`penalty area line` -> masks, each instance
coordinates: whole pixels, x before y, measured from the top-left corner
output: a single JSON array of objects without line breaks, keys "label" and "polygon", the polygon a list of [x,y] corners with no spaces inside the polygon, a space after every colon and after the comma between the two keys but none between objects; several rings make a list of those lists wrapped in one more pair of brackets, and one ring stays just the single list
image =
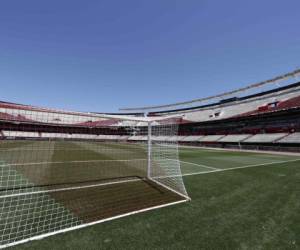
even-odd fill
[{"label": "penalty area line", "polygon": [[68,191],[82,189],[92,188],[96,187],[113,185],[118,184],[133,182],[141,181],[144,179],[131,179],[129,180],[125,180],[103,183],[88,185],[78,186],[74,187],[70,187],[54,189],[42,190],[29,192],[19,193],[9,194],[0,196],[0,198],[8,198],[22,196],[31,195],[48,193],[52,193],[64,191]]},{"label": "penalty area line", "polygon": [[182,176],[188,176],[197,175],[213,173],[217,172],[221,172],[234,170],[239,169],[249,168],[263,166],[267,166],[271,165],[287,163],[291,162],[295,162],[300,161],[300,159],[293,159],[295,160],[282,161],[266,163],[259,164],[247,165],[239,167],[228,168],[224,169],[218,169],[210,171],[195,172],[191,173],[182,174]]},{"label": "penalty area line", "polygon": [[201,164],[194,163],[190,162],[184,161],[179,160],[180,163],[189,164],[189,165],[193,165],[206,168],[216,170],[220,170],[217,168]]},{"label": "penalty area line", "polygon": [[11,166],[19,166],[36,165],[54,164],[66,164],[77,163],[81,163],[106,162],[120,162],[125,161],[123,162],[136,161],[144,161],[148,159],[124,159],[108,160],[104,159],[102,160],[85,160],[67,161],[55,161],[37,162],[19,163],[4,164],[0,164],[0,167]]},{"label": "penalty area line", "polygon": [[173,161],[177,161],[181,163],[192,165],[193,165],[206,168],[214,170],[218,170],[218,168],[213,167],[201,164],[199,164],[191,162],[184,161],[172,159],[168,159],[166,160]]}]

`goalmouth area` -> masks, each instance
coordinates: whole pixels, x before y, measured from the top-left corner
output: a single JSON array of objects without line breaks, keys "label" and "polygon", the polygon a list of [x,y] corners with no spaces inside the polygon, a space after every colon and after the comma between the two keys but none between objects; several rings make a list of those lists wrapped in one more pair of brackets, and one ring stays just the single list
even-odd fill
[{"label": "goalmouth area", "polygon": [[[167,245],[173,249],[183,249],[187,247],[194,249],[295,249],[299,248],[300,225],[299,220],[299,198],[300,156],[255,152],[245,152],[181,146],[176,141],[178,126],[177,117],[116,117],[93,114],[83,114],[54,111],[12,109],[12,114],[5,114],[5,119],[1,121],[0,160],[0,248],[13,247],[17,249],[88,249],[101,248],[124,249],[163,249]],[[178,203],[182,205],[168,207]]]},{"label": "goalmouth area", "polygon": [[300,205],[299,200],[300,156],[289,156],[248,152],[235,152],[196,148],[179,147],[179,159],[185,184],[192,201],[180,205],[131,216],[67,233],[20,245],[15,249],[92,249],[99,248],[122,249],[164,249],[166,245],[173,249],[183,249],[187,247],[194,249],[298,249],[300,244],[299,237],[300,233],[299,212]]},{"label": "goalmouth area", "polygon": [[[35,112],[25,113],[28,121],[20,123],[7,121],[4,130],[5,136],[0,142],[0,248],[8,247],[60,233],[151,210],[185,202],[190,200],[183,182],[178,155],[178,147],[177,142],[163,142],[160,137],[177,135],[177,125],[174,118],[159,118],[155,119],[140,117],[111,116],[84,114],[61,113],[62,118],[66,121],[62,124],[53,123],[54,112],[43,113],[42,121],[36,122],[41,118]],[[94,125],[92,121],[82,122],[83,119],[94,119]],[[72,118],[68,125],[66,122],[68,118]],[[128,137],[134,138],[129,142]]]}]

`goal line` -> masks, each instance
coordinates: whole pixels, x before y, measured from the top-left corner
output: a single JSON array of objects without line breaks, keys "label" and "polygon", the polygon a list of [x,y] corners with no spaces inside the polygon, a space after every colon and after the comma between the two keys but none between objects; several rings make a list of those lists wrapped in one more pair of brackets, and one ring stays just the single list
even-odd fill
[{"label": "goal line", "polygon": [[53,236],[62,233],[70,232],[71,231],[84,228],[87,227],[114,220],[119,219],[133,215],[150,211],[179,204],[184,203],[188,200],[180,200],[178,201],[172,202],[164,204],[146,208],[123,214],[112,217],[105,219],[100,220],[72,227],[71,227],[53,232],[49,233],[47,233],[36,236],[31,237],[26,239],[3,245],[0,245],[0,249],[4,249],[5,248],[10,247],[29,242],[29,241],[40,240],[50,236]]}]

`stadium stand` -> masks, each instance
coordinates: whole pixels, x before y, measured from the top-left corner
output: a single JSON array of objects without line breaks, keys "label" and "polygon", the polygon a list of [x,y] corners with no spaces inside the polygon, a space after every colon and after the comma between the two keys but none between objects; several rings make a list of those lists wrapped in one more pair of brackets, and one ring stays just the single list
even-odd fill
[{"label": "stadium stand", "polygon": [[182,137],[179,141],[184,142],[194,142],[198,141],[203,137],[205,136],[184,136],[186,137]]},{"label": "stadium stand", "polygon": [[283,138],[278,141],[280,143],[300,143],[300,133],[298,132],[290,134],[289,135]]},{"label": "stadium stand", "polygon": [[184,142],[184,141],[187,136],[177,136],[177,141],[180,142]]},{"label": "stadium stand", "polygon": [[280,101],[276,100],[263,106],[258,107],[257,110],[252,111],[247,113],[241,114],[242,116],[246,116],[258,114],[263,113],[280,111],[281,110],[289,109],[293,108],[298,107],[300,106],[300,96],[296,96],[296,97],[286,100],[284,100]]},{"label": "stadium stand", "polygon": [[150,115],[156,116],[161,115],[178,114],[182,114],[186,122],[201,122],[219,120],[225,119],[233,117],[247,116],[290,109],[295,108],[300,106],[300,82],[294,84],[264,92],[261,92],[253,95],[230,99],[232,101],[220,101],[220,102],[207,105],[189,108],[155,112],[151,112]]},{"label": "stadium stand", "polygon": [[[280,87],[276,87],[266,91],[258,92],[254,94],[246,96],[223,99],[221,101],[200,106],[179,109],[150,112],[150,115],[157,116],[163,116],[172,114],[183,116],[184,122],[180,124],[178,141],[182,144],[186,144],[196,146],[222,147],[254,149],[289,151],[299,151],[300,143],[300,137],[298,133],[300,132],[300,82]],[[219,94],[218,99],[222,99]]]},{"label": "stadium stand", "polygon": [[147,139],[147,137],[145,136],[132,136],[128,137],[128,140],[131,141],[146,141]]},{"label": "stadium stand", "polygon": [[257,134],[244,140],[244,142],[253,142],[257,143],[266,142],[274,142],[288,135],[287,133],[274,133],[270,134]]},{"label": "stadium stand", "polygon": [[198,141],[203,142],[215,142],[219,140],[225,136],[226,135],[207,135],[203,137],[198,140]]},{"label": "stadium stand", "polygon": [[176,142],[180,140],[180,136],[170,136],[169,138],[168,136],[166,140],[172,142]]},{"label": "stadium stand", "polygon": [[8,137],[12,137],[29,138],[36,138],[40,137],[39,133],[35,132],[31,132],[15,131],[2,131],[3,136]]},{"label": "stadium stand", "polygon": [[[283,151],[285,146],[289,151],[293,147],[300,147],[300,82],[266,91],[240,97],[223,98],[219,97],[219,101],[200,106],[179,109],[150,112],[148,116],[165,116],[174,115],[182,117],[176,120],[178,127],[178,135],[166,136],[153,136],[153,141],[173,142],[177,141],[182,144],[223,147],[263,145],[272,147],[275,151],[279,146]],[[55,110],[5,102],[0,102],[0,139],[16,138],[25,139],[35,138],[53,140],[83,139],[94,140],[107,140],[146,141],[147,137],[143,135],[143,130],[138,130],[129,134],[124,127],[133,125],[128,121],[100,117],[90,113],[68,112],[61,110]],[[167,118],[164,123],[174,123],[174,118]],[[133,117],[144,115],[141,113],[125,114]],[[135,125],[141,128],[146,125],[140,122]]]},{"label": "stadium stand", "polygon": [[219,142],[241,142],[248,138],[254,136],[250,134],[237,134],[239,135],[234,134],[232,135],[227,135],[220,139]]}]

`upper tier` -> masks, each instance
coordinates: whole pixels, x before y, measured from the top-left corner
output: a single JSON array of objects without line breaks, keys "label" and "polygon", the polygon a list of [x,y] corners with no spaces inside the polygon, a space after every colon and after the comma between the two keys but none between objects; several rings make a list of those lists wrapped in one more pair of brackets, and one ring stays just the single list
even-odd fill
[{"label": "upper tier", "polygon": [[153,112],[149,114],[152,116],[164,116],[174,114],[180,114],[186,122],[200,122],[218,120],[241,116],[247,116],[262,113],[274,112],[284,110],[300,107],[300,82],[280,88],[274,89],[270,91],[263,92],[253,95],[240,98],[234,98],[216,103],[197,107],[167,111]]},{"label": "upper tier", "polygon": [[[259,113],[274,112],[285,109],[286,110],[300,107],[300,83],[296,83],[284,87],[275,89],[271,91],[264,92],[257,94],[240,98],[234,98],[230,100],[222,101],[218,103],[194,108],[150,113],[150,116],[167,116],[177,114],[182,115],[182,120],[180,121],[184,123],[197,122],[201,122],[213,120],[219,120],[233,117],[254,115]],[[26,105],[17,104],[5,102],[0,102],[0,120],[9,121],[13,121],[31,123],[40,123],[91,127],[106,126],[123,126],[127,124],[121,119],[114,119],[104,118],[105,114],[77,112],[73,112],[58,110],[42,108]],[[134,117],[138,115],[134,113],[128,116]]]}]

